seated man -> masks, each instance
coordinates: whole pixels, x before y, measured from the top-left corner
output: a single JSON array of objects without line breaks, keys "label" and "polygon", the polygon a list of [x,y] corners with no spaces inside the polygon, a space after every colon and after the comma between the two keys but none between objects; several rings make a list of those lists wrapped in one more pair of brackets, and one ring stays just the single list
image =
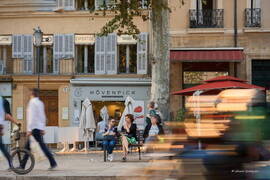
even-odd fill
[{"label": "seated man", "polygon": [[110,118],[109,123],[107,128],[105,128],[105,133],[103,135],[103,145],[105,149],[108,153],[108,160],[111,161],[113,160],[113,150],[115,146],[117,137],[117,130],[116,123],[115,119],[111,119]]}]

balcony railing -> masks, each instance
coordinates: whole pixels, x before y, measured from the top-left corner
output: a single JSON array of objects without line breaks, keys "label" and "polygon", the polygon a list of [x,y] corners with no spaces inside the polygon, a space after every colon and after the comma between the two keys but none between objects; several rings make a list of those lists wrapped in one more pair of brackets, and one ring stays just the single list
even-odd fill
[{"label": "balcony railing", "polygon": [[190,23],[190,28],[223,28],[224,26],[224,10],[222,9],[206,9],[204,10],[191,10],[189,11]]},{"label": "balcony railing", "polygon": [[261,27],[261,9],[259,8],[252,8],[254,9],[247,8],[249,9],[245,9],[245,27]]}]

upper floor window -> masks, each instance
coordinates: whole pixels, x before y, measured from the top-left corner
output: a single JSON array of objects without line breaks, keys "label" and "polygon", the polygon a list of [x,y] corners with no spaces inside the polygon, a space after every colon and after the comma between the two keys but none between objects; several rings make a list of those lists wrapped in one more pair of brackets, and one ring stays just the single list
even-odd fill
[{"label": "upper floor window", "polygon": [[11,56],[11,46],[9,45],[0,45],[0,74],[8,74],[12,72],[12,66],[13,64]]},{"label": "upper floor window", "polygon": [[95,60],[94,62],[95,54],[95,45],[76,45],[76,67],[77,73],[94,73],[94,67]]},{"label": "upper floor window", "polygon": [[118,46],[119,62],[119,73],[137,73],[137,45],[135,44],[132,44],[128,45],[120,45]]},{"label": "upper floor window", "polygon": [[261,1],[259,0],[247,0],[247,8],[245,10],[245,26],[248,27],[261,27]]},{"label": "upper floor window", "polygon": [[223,27],[224,15],[224,10],[222,9],[218,9],[220,3],[219,0],[192,0],[193,7],[190,11],[189,13],[190,17],[190,28],[221,28]]},{"label": "upper floor window", "polygon": [[76,10],[94,10],[95,6],[95,0],[76,0],[75,5]]}]

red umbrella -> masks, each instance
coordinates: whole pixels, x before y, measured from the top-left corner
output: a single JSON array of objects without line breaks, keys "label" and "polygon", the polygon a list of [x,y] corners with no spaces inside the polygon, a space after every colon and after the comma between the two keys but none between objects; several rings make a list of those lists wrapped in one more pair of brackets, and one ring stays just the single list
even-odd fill
[{"label": "red umbrella", "polygon": [[205,81],[206,83],[189,88],[178,91],[171,93],[174,95],[184,95],[188,96],[193,95],[193,93],[199,90],[203,91],[202,95],[203,94],[217,94],[221,91],[225,89],[231,89],[235,88],[240,89],[256,89],[265,90],[265,88],[263,87],[258,86],[246,83],[245,84],[246,81],[233,77],[229,76],[222,76],[208,80]]}]

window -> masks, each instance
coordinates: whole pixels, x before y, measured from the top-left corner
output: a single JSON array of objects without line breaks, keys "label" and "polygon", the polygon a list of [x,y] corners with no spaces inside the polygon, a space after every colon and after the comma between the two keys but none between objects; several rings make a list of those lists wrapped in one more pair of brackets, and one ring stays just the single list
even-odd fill
[{"label": "window", "polygon": [[106,7],[107,9],[111,9],[109,8],[111,7],[115,4],[115,0],[95,0],[95,9],[97,10],[101,10],[105,8]]},{"label": "window", "polygon": [[[53,46],[42,46],[40,49],[40,54],[39,73],[43,73],[45,74],[49,73],[53,73]],[[36,62],[36,72],[38,72],[38,65]]]},{"label": "window", "polygon": [[95,4],[95,0],[76,0],[76,10],[94,10]]},{"label": "window", "polygon": [[120,45],[118,46],[119,52],[119,73],[137,73],[137,46],[136,44],[134,45]]},{"label": "window", "polygon": [[[23,67],[18,69],[23,69],[23,72],[17,72],[20,73],[32,73],[33,61],[33,40],[32,35],[13,35],[12,38],[12,58],[18,59],[22,59],[23,61]],[[21,64],[20,65],[21,67]]]},{"label": "window", "polygon": [[56,34],[54,35],[53,52],[53,72],[55,73],[59,73],[59,70],[60,60],[69,59],[70,59],[74,58],[75,54],[74,35],[75,34]]},{"label": "window", "polygon": [[74,10],[75,8],[75,0],[57,0],[57,6],[59,9],[70,10]]},{"label": "window", "polygon": [[261,27],[261,4],[260,0],[247,0],[247,8],[245,10],[245,27]]},{"label": "window", "polygon": [[78,45],[76,46],[77,60],[77,66],[76,64],[77,73],[94,73],[94,60],[95,46],[93,45]]}]

